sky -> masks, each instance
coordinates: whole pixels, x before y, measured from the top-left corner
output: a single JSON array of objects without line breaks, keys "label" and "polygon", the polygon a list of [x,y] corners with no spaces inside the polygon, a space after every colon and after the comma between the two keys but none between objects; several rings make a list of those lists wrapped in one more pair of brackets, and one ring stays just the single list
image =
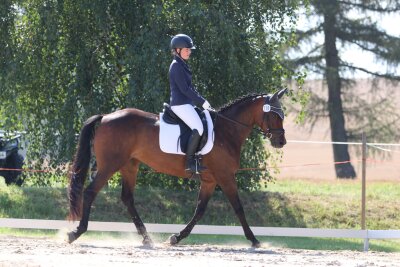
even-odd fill
[{"label": "sky", "polygon": [[[339,48],[341,54],[345,60],[357,66],[360,66],[369,70],[374,71],[380,72],[385,71],[389,67],[384,64],[377,62],[374,57],[372,53],[364,52],[359,49],[354,45],[344,48]],[[383,17],[375,18],[378,22],[382,29],[386,30],[390,34],[396,36],[400,36],[400,14],[396,14],[388,15]],[[310,27],[307,25],[315,25],[315,20],[310,20],[310,17],[300,16],[299,20],[298,25],[300,29],[305,29]],[[356,72],[354,76],[357,78],[365,78],[370,76],[362,72]],[[397,74],[400,75],[400,65],[395,68]],[[317,40],[322,43],[323,37],[321,33],[321,36],[317,37]],[[352,16],[356,17],[358,16],[355,12],[349,12]],[[311,76],[309,73],[309,79]]]},{"label": "sky", "polygon": [[[343,55],[352,62],[359,66],[365,66],[369,69],[375,71],[379,71],[388,67],[383,65],[375,60],[371,53],[364,53],[356,48],[347,50]],[[387,31],[390,35],[400,36],[400,29],[399,25],[400,21],[400,14],[388,16],[382,18],[379,23],[383,29]],[[397,73],[400,74],[399,66],[397,68]],[[360,76],[363,75],[365,76],[367,74],[359,74]]]}]

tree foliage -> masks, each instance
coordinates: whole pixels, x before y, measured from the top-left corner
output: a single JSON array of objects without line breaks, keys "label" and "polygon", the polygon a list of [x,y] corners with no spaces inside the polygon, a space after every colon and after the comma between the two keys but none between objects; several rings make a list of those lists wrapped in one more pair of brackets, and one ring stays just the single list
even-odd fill
[{"label": "tree foliage", "polygon": [[[400,78],[393,67],[397,67],[400,61],[400,37],[392,36],[379,26],[379,16],[400,10],[400,5],[398,1],[325,0],[321,1],[309,1],[306,17],[316,22],[307,29],[297,31],[296,36],[299,47],[303,47],[308,44],[307,50],[300,53],[290,59],[293,68],[303,67],[314,73],[323,75],[327,90],[327,97],[322,97],[315,94],[311,96],[309,115],[306,120],[312,125],[321,117],[329,117],[332,141],[360,141],[362,132],[366,132],[369,140],[386,141],[392,142],[399,139],[399,123],[400,116],[397,105],[386,95],[379,94],[379,89],[385,84],[372,79],[370,93],[365,95],[353,90],[355,81],[346,74],[357,71],[366,73],[376,78],[383,78],[396,83]],[[357,66],[347,61],[341,52],[351,46],[374,55],[377,61],[387,65],[387,69],[380,72],[370,70],[363,66]],[[336,175],[340,178],[354,178],[356,174],[353,167],[350,163],[335,165]],[[336,162],[350,161],[347,145],[333,145],[334,158]],[[322,36],[324,41],[318,42],[317,36]]]},{"label": "tree foliage", "polygon": [[[51,159],[50,164],[56,166],[71,159],[75,149],[75,137],[85,119],[94,114],[111,112],[126,107],[134,107],[151,112],[160,112],[163,102],[168,102],[169,97],[168,70],[171,59],[169,47],[170,37],[178,33],[186,33],[192,36],[197,47],[191,58],[190,64],[194,74],[194,83],[199,91],[216,107],[247,93],[254,92],[270,92],[280,87],[282,80],[289,74],[279,65],[276,53],[277,47],[288,40],[285,31],[293,22],[297,1],[268,1],[264,0],[244,1],[208,1],[204,0],[180,1],[99,0],[95,1],[47,0],[9,0],[1,2],[1,29],[0,52],[2,57],[0,82],[1,90],[0,99],[2,104],[7,107],[4,112],[9,121],[1,125],[10,129],[15,121],[21,121],[30,141],[29,151],[33,160]],[[263,146],[256,147],[254,164],[266,159]]]}]

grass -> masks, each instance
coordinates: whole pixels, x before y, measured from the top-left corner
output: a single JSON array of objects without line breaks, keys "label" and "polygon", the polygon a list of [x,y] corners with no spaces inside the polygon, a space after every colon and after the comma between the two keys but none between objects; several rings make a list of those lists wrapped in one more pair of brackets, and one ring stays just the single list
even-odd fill
[{"label": "grass", "polygon": [[[307,227],[332,228],[345,228],[360,229],[361,199],[361,182],[357,180],[344,181],[340,180],[326,182],[294,180],[285,180],[270,184],[267,191],[283,194],[291,200],[292,204],[302,210],[303,218]],[[400,184],[394,181],[392,182],[373,182],[367,183],[366,196],[366,219],[367,228],[372,229],[400,229]]]},{"label": "grass", "polygon": [[[256,226],[360,229],[361,186],[359,181],[334,181],[326,182],[310,181],[291,179],[270,183],[266,189],[260,192],[241,192],[240,196],[250,225]],[[51,188],[9,187],[0,184],[0,217],[6,218],[65,219],[68,212],[67,193],[65,188]],[[151,188],[138,188],[135,193],[135,203],[143,220],[148,223],[169,223],[186,224],[191,217],[196,204],[197,192],[179,191],[173,191]],[[367,225],[369,229],[400,229],[400,185],[396,183],[384,182],[367,183]],[[272,246],[309,249],[341,249],[362,250],[363,239],[300,238],[266,237],[260,237],[261,241]],[[125,206],[120,201],[120,189],[105,188],[99,194],[92,209],[91,220],[130,222]],[[210,202],[205,215],[199,224],[224,225],[240,225],[229,204],[221,192],[215,192]],[[197,235],[192,235],[183,242],[190,244],[214,243],[219,244],[236,243],[249,243],[244,237]],[[396,240],[370,240],[370,249],[378,251],[400,251],[400,242]],[[54,236],[55,231],[41,231],[0,229],[0,234]],[[110,233],[89,233],[87,236],[110,236]],[[154,235],[162,241],[166,240],[166,235]]]}]

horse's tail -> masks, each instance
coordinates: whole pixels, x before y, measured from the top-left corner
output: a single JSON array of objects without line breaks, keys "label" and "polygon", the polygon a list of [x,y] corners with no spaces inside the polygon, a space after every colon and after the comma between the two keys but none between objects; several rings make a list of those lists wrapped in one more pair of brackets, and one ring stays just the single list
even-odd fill
[{"label": "horse's tail", "polygon": [[70,208],[69,215],[69,219],[74,221],[81,218],[83,201],[82,200],[83,189],[89,167],[91,156],[91,141],[94,135],[95,126],[98,121],[102,119],[103,115],[94,115],[87,120],[84,124],[81,131],[77,148],[73,163],[72,168],[69,173],[69,178],[70,182],[69,189],[69,202]]}]

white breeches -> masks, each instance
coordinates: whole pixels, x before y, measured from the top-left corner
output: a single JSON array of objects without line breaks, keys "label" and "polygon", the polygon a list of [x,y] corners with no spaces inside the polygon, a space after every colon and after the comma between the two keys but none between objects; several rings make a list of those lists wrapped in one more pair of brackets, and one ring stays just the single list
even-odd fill
[{"label": "white breeches", "polygon": [[204,130],[203,125],[199,116],[192,105],[190,104],[185,104],[183,105],[171,106],[172,111],[183,121],[193,130],[197,130],[200,136],[201,135],[202,135]]}]

